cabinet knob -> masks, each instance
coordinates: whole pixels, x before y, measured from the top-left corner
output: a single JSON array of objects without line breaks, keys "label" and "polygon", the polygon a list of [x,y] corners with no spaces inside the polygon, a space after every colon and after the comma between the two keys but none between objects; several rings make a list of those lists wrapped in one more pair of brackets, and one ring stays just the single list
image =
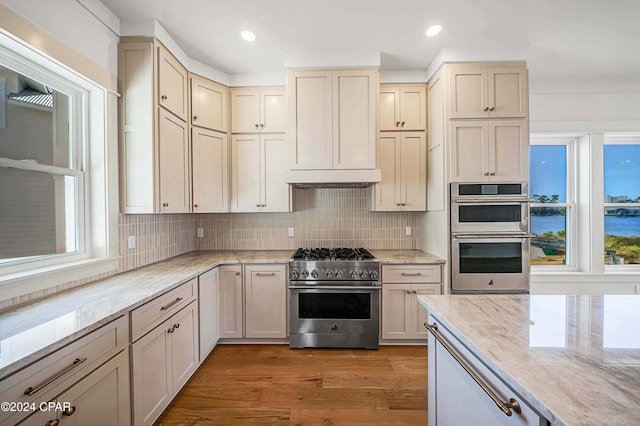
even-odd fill
[{"label": "cabinet knob", "polygon": [[260,125],[260,128],[264,128],[264,124],[262,122]]},{"label": "cabinet knob", "polygon": [[399,127],[400,125],[400,121],[398,121],[395,123],[395,127]]},{"label": "cabinet knob", "polygon": [[404,121],[401,122],[401,127],[405,127],[404,126],[406,122]]},{"label": "cabinet knob", "polygon": [[489,175],[494,176],[496,175],[496,172],[493,172],[489,173]]},{"label": "cabinet knob", "polygon": [[66,410],[62,411],[62,415],[67,416],[72,416],[76,411],[76,407],[74,406],[72,406],[68,409],[64,409]]},{"label": "cabinet knob", "polygon": [[58,426],[60,422],[58,419],[52,419],[54,420],[50,420],[44,424],[46,425],[44,426]]},{"label": "cabinet knob", "polygon": [[162,203],[163,207],[168,207],[169,205],[169,203],[163,203],[163,205]]},{"label": "cabinet knob", "polygon": [[489,111],[494,111],[495,109],[495,107],[491,107],[490,106]]},{"label": "cabinet knob", "polygon": [[485,110],[485,112],[489,110],[489,108],[488,107],[484,107],[483,110],[484,112]]},{"label": "cabinet knob", "polygon": [[235,272],[235,273],[238,277],[240,274],[240,272]]},{"label": "cabinet knob", "polygon": [[193,118],[194,121],[198,119],[198,116],[196,115],[194,115]]},{"label": "cabinet knob", "polygon": [[163,100],[167,100],[168,99],[167,95],[162,95],[161,98]]},{"label": "cabinet knob", "polygon": [[259,129],[259,125],[257,122],[255,125],[256,130],[258,127]]},{"label": "cabinet knob", "polygon": [[484,172],[483,175],[485,176],[489,176],[489,172]]},{"label": "cabinet knob", "polygon": [[406,290],[406,291],[407,294],[411,294],[411,291],[410,290]]},{"label": "cabinet knob", "polygon": [[194,204],[194,207],[197,208],[199,207],[199,204]]},{"label": "cabinet knob", "polygon": [[417,294],[417,290],[412,290],[413,295],[414,294]]}]

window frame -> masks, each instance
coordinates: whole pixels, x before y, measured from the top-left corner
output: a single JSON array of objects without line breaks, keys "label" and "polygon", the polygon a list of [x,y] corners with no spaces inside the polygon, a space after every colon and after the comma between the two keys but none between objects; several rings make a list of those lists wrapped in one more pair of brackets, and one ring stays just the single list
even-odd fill
[{"label": "window frame", "polygon": [[[604,232],[605,209],[612,207],[631,207],[640,209],[640,203],[608,203],[604,202],[605,197],[604,184],[605,167],[604,160],[604,147],[608,145],[636,145],[640,146],[640,134],[632,133],[605,133],[604,135],[602,161],[602,183],[603,193],[601,194],[602,208],[600,213],[602,217],[603,227],[603,233],[602,237],[604,242],[605,233]],[[627,273],[640,273],[640,265],[631,265],[627,264],[623,265],[614,265],[604,264],[604,274]],[[603,254],[605,249],[603,244]]]},{"label": "window frame", "polygon": [[[81,139],[84,143],[76,143],[75,147],[82,146],[75,157],[75,172],[79,173],[83,188],[78,191],[77,209],[82,211],[83,217],[77,215],[78,251],[73,253],[64,253],[30,259],[0,267],[0,300],[16,299],[70,282],[97,279],[105,273],[115,273],[118,269],[118,192],[117,169],[117,118],[116,93],[96,83],[70,67],[43,53],[34,47],[6,32],[0,30],[0,56],[7,67],[35,79],[49,84],[57,90],[70,96],[69,101],[73,111],[70,115],[70,137]],[[3,158],[1,163],[23,169],[29,169],[35,165],[16,164],[10,159]],[[53,166],[38,165],[50,173],[59,174],[70,170]]]},{"label": "window frame", "polygon": [[[553,203],[553,207],[565,207],[567,212],[566,217],[567,223],[565,241],[566,256],[568,261],[563,265],[537,265],[531,264],[531,269],[532,273],[542,272],[546,273],[575,272],[579,271],[579,267],[578,256],[575,250],[579,243],[578,232],[578,201],[577,197],[578,193],[576,185],[577,183],[577,165],[576,146],[578,138],[572,135],[552,135],[530,134],[530,146],[566,146],[566,199],[564,203]],[[541,207],[550,207],[549,203],[538,203],[530,202],[530,208]],[[532,187],[530,183],[530,189],[533,194]]]}]

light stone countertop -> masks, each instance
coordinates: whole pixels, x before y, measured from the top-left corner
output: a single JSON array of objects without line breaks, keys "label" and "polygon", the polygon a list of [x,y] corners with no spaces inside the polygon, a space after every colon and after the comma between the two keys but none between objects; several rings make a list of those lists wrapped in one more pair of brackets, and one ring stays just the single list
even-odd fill
[{"label": "light stone countertop", "polygon": [[419,296],[419,302],[491,370],[510,386],[512,390],[554,425],[640,425],[640,295],[609,295],[601,296],[579,295],[452,295],[446,296]]},{"label": "light stone countertop", "polygon": [[[295,250],[242,250],[238,251],[195,251],[133,270],[27,305],[0,314],[0,380],[79,338],[121,316],[162,294],[217,266],[225,264],[287,263]],[[382,263],[439,263],[444,260],[418,250],[371,250]]]}]

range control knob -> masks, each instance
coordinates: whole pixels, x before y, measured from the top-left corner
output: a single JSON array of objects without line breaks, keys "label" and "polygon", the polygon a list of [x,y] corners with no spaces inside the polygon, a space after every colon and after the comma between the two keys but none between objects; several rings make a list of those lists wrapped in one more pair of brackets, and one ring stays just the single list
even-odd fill
[{"label": "range control knob", "polygon": [[358,272],[354,270],[353,269],[350,273],[350,277],[353,279],[359,278],[358,277]]},{"label": "range control knob", "polygon": [[361,279],[365,279],[368,278],[368,273],[364,270],[360,272],[360,277]]},{"label": "range control knob", "polygon": [[294,269],[293,271],[292,269],[291,276],[295,279],[299,278],[300,274],[298,270]]},{"label": "range control knob", "polygon": [[343,275],[343,271],[341,270],[337,270],[335,273],[336,278],[340,279]]},{"label": "range control knob", "polygon": [[302,272],[302,276],[303,278],[307,278],[309,275],[309,271],[307,270],[303,270]]},{"label": "range control knob", "polygon": [[316,278],[318,277],[318,273],[315,269],[311,271],[311,277],[315,279]]},{"label": "range control knob", "polygon": [[334,272],[330,270],[327,270],[325,274],[327,278],[333,278],[334,274]]},{"label": "range control knob", "polygon": [[377,271],[373,270],[371,271],[370,271],[369,275],[370,279],[375,280],[376,280],[378,275]]}]

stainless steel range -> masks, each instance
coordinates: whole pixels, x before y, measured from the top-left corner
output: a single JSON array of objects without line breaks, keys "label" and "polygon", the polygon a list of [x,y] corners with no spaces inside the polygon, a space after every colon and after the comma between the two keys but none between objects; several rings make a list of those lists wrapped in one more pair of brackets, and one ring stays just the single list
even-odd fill
[{"label": "stainless steel range", "polygon": [[379,345],[380,268],[379,263],[369,251],[364,249],[340,248],[331,249],[321,248],[317,249],[298,249],[289,262],[290,320],[290,348],[313,347],[377,349]]}]

